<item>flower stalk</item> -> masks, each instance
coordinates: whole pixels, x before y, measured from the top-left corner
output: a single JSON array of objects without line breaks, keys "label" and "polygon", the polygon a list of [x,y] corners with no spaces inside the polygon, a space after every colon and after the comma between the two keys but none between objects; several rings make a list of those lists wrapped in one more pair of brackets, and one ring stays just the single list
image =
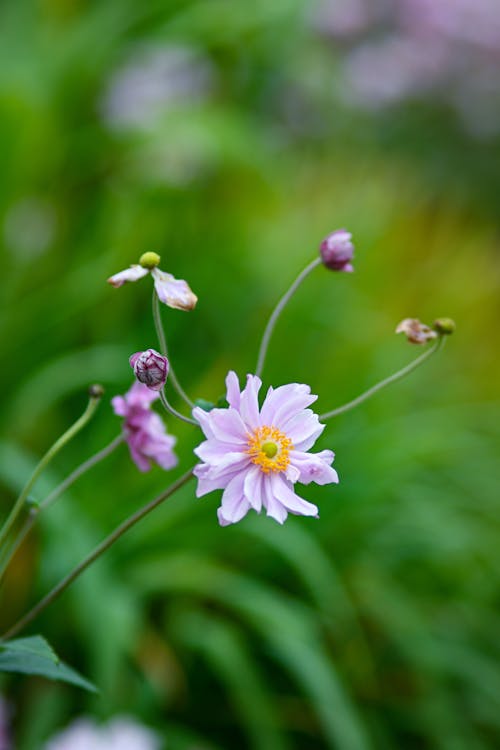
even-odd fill
[{"label": "flower stalk", "polygon": [[84,412],[78,420],[62,435],[55,442],[39,462],[15,503],[3,525],[0,531],[0,548],[4,543],[10,531],[17,520],[24,507],[30,492],[36,481],[42,472],[50,462],[57,454],[90,420],[94,414],[101,399],[103,394],[103,389],[99,386],[92,386],[89,390],[89,401]]},{"label": "flower stalk", "polygon": [[120,445],[124,442],[125,438],[123,434],[120,434],[110,443],[104,448],[89,458],[78,467],[64,480],[40,503],[32,506],[29,514],[12,544],[10,549],[4,558],[0,566],[0,583],[5,573],[13,558],[35,524],[41,512],[51,505],[81,476],[107,457]]},{"label": "flower stalk", "polygon": [[426,351],[409,364],[376,384],[360,395],[351,401],[337,408],[319,415],[320,420],[324,421],[330,419],[353,409],[374,395],[387,386],[403,378],[421,365],[442,347],[444,343],[444,336],[439,334],[434,344]]},{"label": "flower stalk", "polygon": [[1,640],[5,641],[16,635],[30,623],[68,588],[73,581],[77,578],[97,559],[105,552],[122,536],[130,529],[183,486],[193,475],[193,467],[184,474],[162,493],[125,520],[110,534],[80,563],[66,576],[43,598],[27,613],[2,635]]},{"label": "flower stalk", "polygon": [[[153,290],[152,307],[153,316],[155,328],[159,342],[161,355],[169,359],[167,344],[161,318],[160,301],[156,290]],[[169,378],[173,386],[179,395],[192,410],[194,404],[188,396],[182,387],[169,360]]]},{"label": "flower stalk", "polygon": [[316,267],[322,264],[322,257],[317,257],[310,263],[303,270],[297,277],[286,292],[279,301],[273,311],[266,326],[260,345],[255,373],[259,378],[263,370],[269,344],[270,340],[279,317],[281,313],[297,289]]}]

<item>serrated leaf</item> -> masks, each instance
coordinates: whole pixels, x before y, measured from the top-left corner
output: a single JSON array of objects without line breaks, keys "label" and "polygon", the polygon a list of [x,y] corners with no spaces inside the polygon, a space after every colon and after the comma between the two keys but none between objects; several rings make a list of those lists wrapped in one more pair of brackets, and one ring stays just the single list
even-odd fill
[{"label": "serrated leaf", "polygon": [[93,692],[97,692],[97,688],[69,666],[62,662],[46,640],[42,636],[38,636],[16,639],[0,643],[0,671],[44,676],[49,679],[66,682]]}]

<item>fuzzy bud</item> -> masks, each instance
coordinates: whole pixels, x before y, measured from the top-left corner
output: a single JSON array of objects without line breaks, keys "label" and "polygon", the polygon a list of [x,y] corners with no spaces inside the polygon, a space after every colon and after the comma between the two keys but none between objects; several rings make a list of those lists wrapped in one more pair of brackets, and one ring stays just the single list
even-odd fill
[{"label": "fuzzy bud", "polygon": [[433,326],[436,331],[441,335],[449,335],[453,333],[456,329],[456,325],[454,321],[450,318],[440,318],[435,320]]},{"label": "fuzzy bud", "polygon": [[105,392],[105,391],[102,385],[98,384],[94,384],[90,386],[89,385],[88,392],[89,397],[93,398],[98,399],[102,398]]},{"label": "fuzzy bud", "polygon": [[322,242],[320,246],[320,255],[325,266],[332,270],[347,272],[352,272],[354,269],[351,262],[354,254],[354,247],[351,241],[352,234],[344,229],[339,229],[329,234]]},{"label": "fuzzy bud", "polygon": [[408,318],[401,321],[396,328],[396,333],[404,333],[410,343],[419,344],[424,344],[433,339],[436,339],[438,334],[432,329],[417,319]]},{"label": "fuzzy bud", "polygon": [[157,253],[153,252],[147,252],[140,256],[139,262],[140,266],[149,270],[156,268],[160,264],[161,258]]},{"label": "fuzzy bud", "polygon": [[133,368],[136,379],[141,383],[145,385],[152,390],[158,391],[162,389],[166,382],[168,374],[169,366],[168,359],[160,354],[155,349],[149,349],[142,352],[138,352],[132,355],[129,359],[130,366]]}]

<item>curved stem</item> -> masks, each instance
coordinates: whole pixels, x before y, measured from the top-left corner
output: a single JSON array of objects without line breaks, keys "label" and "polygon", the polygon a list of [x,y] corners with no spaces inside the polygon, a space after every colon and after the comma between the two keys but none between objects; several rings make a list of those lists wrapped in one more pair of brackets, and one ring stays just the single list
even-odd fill
[{"label": "curved stem", "polygon": [[266,327],[261,341],[255,373],[259,378],[262,373],[269,343],[277,321],[282,311],[299,286],[304,280],[316,267],[322,263],[321,257],[318,257],[309,264],[298,276],[287,291],[279,301],[276,306],[270,317]]},{"label": "curved stem", "polygon": [[396,381],[404,377],[420,366],[426,360],[439,350],[442,346],[444,342],[444,337],[440,335],[431,348],[430,348],[408,365],[376,384],[353,400],[328,412],[323,413],[318,418],[323,421],[349,411],[365,401],[382,389]]},{"label": "curved stem", "polygon": [[25,615],[3,634],[1,640],[7,640],[18,633],[36,617],[62,593],[67,589],[70,584],[107,550],[127,531],[173,494],[189,480],[193,474],[193,467],[183,475],[166,490],[123,522],[107,537],[78,565],[37,604]]},{"label": "curved stem", "polygon": [[173,408],[168,401],[165,394],[164,389],[160,390],[160,398],[165,410],[173,416],[189,424],[199,427],[198,422],[188,417],[186,417]]},{"label": "curved stem", "polygon": [[[168,350],[164,331],[161,319],[160,301],[155,290],[153,290],[153,301],[152,306],[154,323],[159,342],[161,354],[168,358]],[[169,379],[180,396],[192,410],[195,405],[187,395],[181,385],[169,360]]]},{"label": "curved stem", "polygon": [[40,513],[59,498],[77,479],[113,452],[118,446],[124,442],[124,437],[121,433],[107,446],[79,466],[62,482],[39,504],[32,507],[28,516],[0,566],[0,581],[1,581],[10,563],[34,525]]},{"label": "curved stem", "polygon": [[27,498],[35,482],[43,470],[60,450],[86,425],[93,415],[102,396],[97,396],[91,395],[85,411],[79,419],[61,436],[56,441],[39,462],[15,503],[0,532],[0,548],[13,525],[22,511]]}]

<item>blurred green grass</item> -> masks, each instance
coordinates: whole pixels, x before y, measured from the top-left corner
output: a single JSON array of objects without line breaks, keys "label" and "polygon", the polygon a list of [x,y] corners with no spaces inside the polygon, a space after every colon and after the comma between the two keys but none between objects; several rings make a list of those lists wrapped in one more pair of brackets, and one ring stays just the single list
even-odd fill
[{"label": "blurred green grass", "polygon": [[[337,488],[308,486],[303,495],[320,505],[321,521],[291,518],[282,529],[264,517],[250,517],[231,529],[216,526],[216,495],[196,501],[191,484],[132,532],[40,618],[36,628],[54,642],[63,657],[102,687],[97,699],[40,680],[9,680],[0,685],[16,705],[17,748],[35,750],[49,733],[83,710],[104,717],[127,711],[160,730],[172,748],[422,748],[490,750],[499,742],[497,425],[499,364],[494,343],[498,313],[498,222],[486,208],[496,189],[478,205],[476,184],[462,173],[461,143],[448,136],[447,168],[434,163],[423,132],[416,161],[412,141],[384,142],[373,123],[352,123],[319,94],[327,60],[306,28],[304,3],[155,2],[144,6],[47,0],[39,4],[6,2],[0,11],[0,104],[2,259],[1,337],[4,366],[0,371],[4,430],[0,450],[0,481],[3,513],[40,455],[84,408],[86,384],[101,381],[109,394],[93,424],[59,456],[37,490],[41,495],[120,430],[108,399],[130,386],[129,353],[155,344],[149,278],[115,291],[104,280],[151,249],[162,254],[162,267],[189,281],[201,301],[193,313],[164,312],[174,366],[190,395],[218,398],[229,367],[243,375],[254,367],[260,334],[274,304],[329,230],[345,225],[355,234],[356,274],[334,275],[320,268],[294,298],[274,335],[265,373],[265,383],[309,382],[322,412],[344,402],[414,357],[416,351],[392,333],[400,318],[450,315],[459,331],[425,368],[329,426],[317,446],[334,448],[341,482]],[[159,468],[141,476],[123,449],[73,487],[64,502],[52,509],[21,553],[3,591],[0,620],[5,627],[70,568],[119,521],[171,482]],[[217,72],[215,90],[205,102],[178,102],[145,131],[108,129],[99,114],[111,75],[138,46],[175,44],[189,45],[210,60]],[[314,99],[323,126],[297,133],[272,102],[299,71],[318,89]],[[182,465],[191,461],[195,438],[187,427],[175,425]]]}]

